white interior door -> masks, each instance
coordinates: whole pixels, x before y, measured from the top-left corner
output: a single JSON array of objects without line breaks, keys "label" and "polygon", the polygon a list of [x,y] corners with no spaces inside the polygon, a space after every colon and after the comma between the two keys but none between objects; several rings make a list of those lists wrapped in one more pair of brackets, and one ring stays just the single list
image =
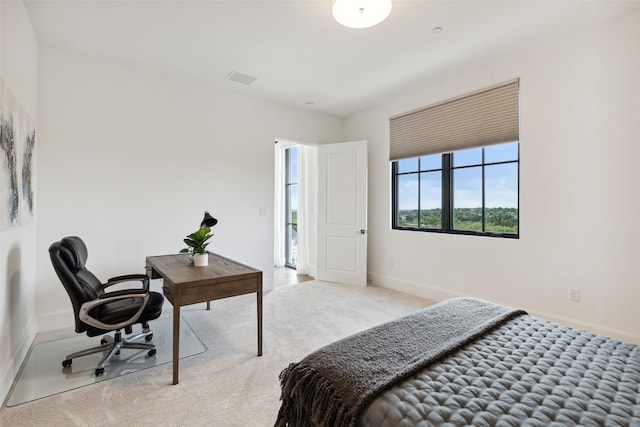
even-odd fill
[{"label": "white interior door", "polygon": [[366,286],[367,280],[367,141],[352,142],[322,145],[318,146],[318,250],[317,259],[318,263],[317,278],[321,280]]}]

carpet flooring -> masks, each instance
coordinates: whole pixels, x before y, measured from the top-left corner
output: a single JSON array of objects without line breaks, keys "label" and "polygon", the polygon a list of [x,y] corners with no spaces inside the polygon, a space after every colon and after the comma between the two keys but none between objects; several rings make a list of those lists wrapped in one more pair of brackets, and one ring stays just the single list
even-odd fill
[{"label": "carpet flooring", "polygon": [[[255,305],[255,295],[246,295],[212,302],[210,311],[205,311],[205,303],[184,307],[181,314],[208,350],[180,361],[180,384],[172,385],[171,363],[150,368],[13,407],[0,408],[0,426],[101,426],[124,425],[147,426],[219,426],[230,427],[273,426],[279,406],[280,387],[277,375],[291,362],[298,361],[314,350],[336,340],[392,319],[408,314],[432,304],[427,300],[376,287],[360,288],[317,281],[276,288],[264,296],[264,345],[262,358],[257,356]],[[162,316],[170,316],[170,310]]]}]

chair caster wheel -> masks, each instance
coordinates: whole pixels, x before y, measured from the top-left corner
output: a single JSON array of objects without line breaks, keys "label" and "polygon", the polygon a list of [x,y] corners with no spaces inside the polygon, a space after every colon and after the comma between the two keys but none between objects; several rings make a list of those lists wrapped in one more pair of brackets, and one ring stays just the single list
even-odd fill
[{"label": "chair caster wheel", "polygon": [[101,345],[103,345],[107,344],[107,340],[103,338],[102,338],[100,342]]},{"label": "chair caster wheel", "polygon": [[146,342],[147,341],[151,341],[153,338],[153,334],[151,334],[145,337]]},{"label": "chair caster wheel", "polygon": [[104,374],[104,368],[97,368],[95,371],[95,375],[96,377],[101,376]]},{"label": "chair caster wheel", "polygon": [[120,355],[121,351],[119,350],[114,354],[116,355]]},{"label": "chair caster wheel", "polygon": [[148,356],[151,357],[155,355],[157,351],[156,349],[152,349],[148,351]]},{"label": "chair caster wheel", "polygon": [[62,366],[65,368],[71,366],[72,362],[72,359],[67,359],[62,362]]}]

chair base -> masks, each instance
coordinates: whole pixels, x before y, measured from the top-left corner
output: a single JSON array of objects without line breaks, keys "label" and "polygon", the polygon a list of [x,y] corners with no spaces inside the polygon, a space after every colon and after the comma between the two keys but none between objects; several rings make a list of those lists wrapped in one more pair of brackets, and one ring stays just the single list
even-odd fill
[{"label": "chair base", "polygon": [[104,352],[105,354],[95,370],[95,376],[103,375],[105,366],[114,355],[119,355],[122,349],[131,349],[148,350],[148,356],[154,356],[156,353],[156,346],[152,343],[141,343],[136,341],[143,338],[149,342],[153,337],[153,332],[149,329],[148,325],[143,325],[143,331],[135,336],[129,337],[123,339],[120,330],[115,331],[114,336],[106,335],[101,339],[101,345],[67,355],[62,364],[64,368],[71,366],[73,359],[79,357],[97,353]]}]

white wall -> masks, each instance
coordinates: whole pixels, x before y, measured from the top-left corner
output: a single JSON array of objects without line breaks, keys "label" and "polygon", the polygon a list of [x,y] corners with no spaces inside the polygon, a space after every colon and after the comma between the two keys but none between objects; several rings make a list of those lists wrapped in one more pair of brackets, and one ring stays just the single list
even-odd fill
[{"label": "white wall", "polygon": [[[195,86],[167,77],[43,48],[40,55],[41,77],[39,176],[40,180],[37,250],[37,306],[40,331],[72,325],[71,305],[50,264],[47,249],[51,243],[67,235],[80,235],[89,247],[88,267],[102,279],[123,273],[144,272],[145,256],[175,253],[184,247],[182,239],[198,227],[205,209],[219,220],[209,249],[263,270],[265,289],[273,285],[273,166],[274,138],[309,141],[339,141],[342,133],[342,122],[340,118],[280,106],[204,87]],[[260,215],[260,208],[266,208],[266,215]]]},{"label": "white wall", "polygon": [[[35,221],[0,232],[0,403],[6,396],[37,331],[35,304],[35,248],[36,230]],[[22,1],[2,2],[0,4],[0,73],[7,87],[34,122],[37,120],[38,84],[38,44],[29,19]],[[38,194],[37,185],[37,176],[32,176],[33,182],[36,207]],[[4,154],[0,154],[0,161],[5,161]]]},{"label": "white wall", "polygon": [[[89,267],[102,277],[144,270],[144,256],[178,251],[184,235],[194,230],[206,208],[219,219],[211,249],[263,269],[267,287],[271,283],[273,207],[273,139],[278,138],[315,142],[368,139],[369,143],[369,273],[373,283],[437,299],[460,295],[472,295],[526,308],[534,313],[640,343],[640,274],[635,266],[640,238],[635,212],[640,209],[637,193],[640,124],[636,117],[640,107],[640,17],[638,13],[543,48],[467,74],[426,80],[378,107],[347,118],[344,136],[341,119],[275,105],[49,49],[40,50],[22,2],[0,2],[1,74],[25,110],[38,122],[38,151],[35,223],[0,233],[0,399],[4,398],[36,332],[72,325],[70,304],[49,263],[48,244],[68,234],[82,235],[90,247]],[[513,240],[391,231],[389,202],[388,117],[412,109],[513,78],[521,77],[521,239]],[[582,290],[580,303],[568,302],[567,293],[572,286]]]},{"label": "white wall", "polygon": [[[439,300],[460,295],[474,296],[524,308],[535,314],[640,343],[640,234],[638,186],[640,181],[640,79],[640,13],[635,13],[554,43],[470,73],[420,81],[404,93],[378,107],[349,117],[345,123],[345,140],[366,139],[370,142],[369,163],[369,274],[374,284]],[[389,117],[394,115],[515,78],[521,78],[521,109],[520,240],[390,230]],[[581,302],[568,302],[568,288],[580,288]]]}]

